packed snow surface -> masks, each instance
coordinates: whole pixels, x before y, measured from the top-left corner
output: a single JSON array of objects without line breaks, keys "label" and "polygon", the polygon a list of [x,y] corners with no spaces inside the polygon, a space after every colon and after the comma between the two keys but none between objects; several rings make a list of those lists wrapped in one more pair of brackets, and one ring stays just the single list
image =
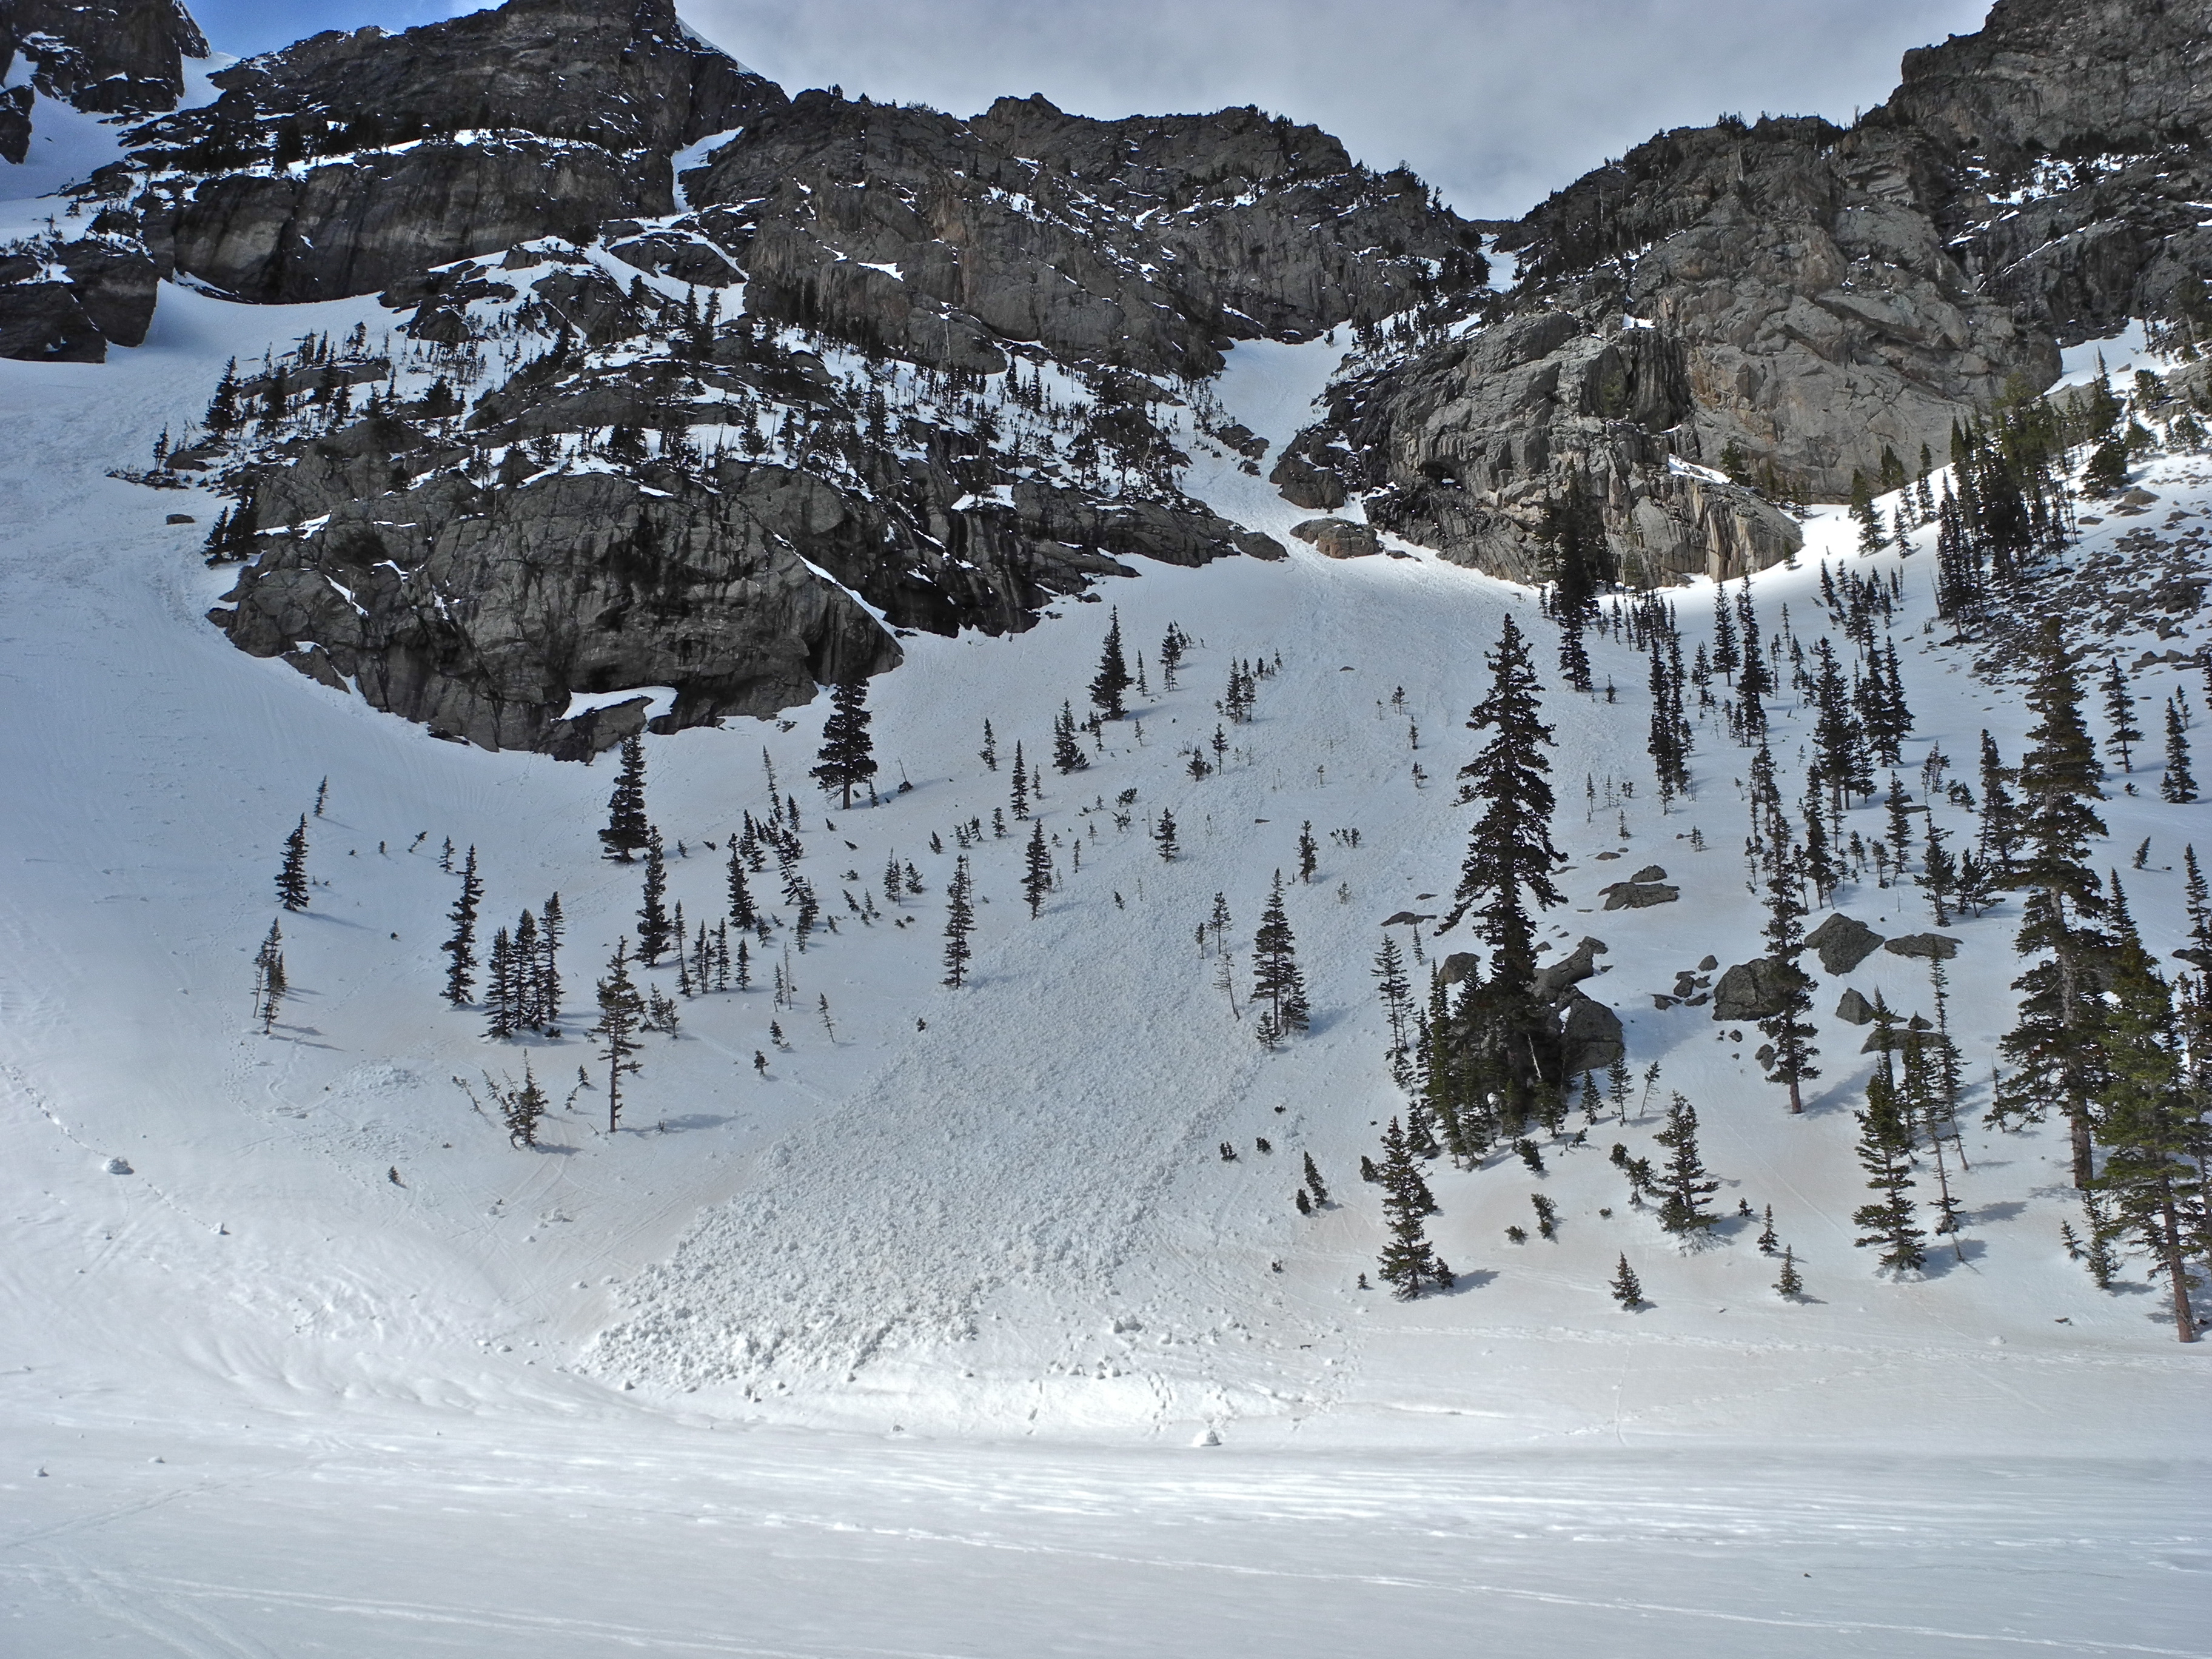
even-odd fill
[{"label": "packed snow surface", "polygon": [[[2140,1273],[2100,1294],[2058,1242],[2071,1203],[2060,1138],[1977,1127],[2011,993],[2013,906],[1953,924],[1952,1021],[1968,1050],[1966,1231],[1916,1283],[1882,1282],[1852,1240],[1861,1030],[1826,1016],[1845,985],[1925,1008],[1924,964],[1887,953],[1818,989],[1823,1074],[1797,1119],[1749,1057],[1759,1035],[1659,1000],[1709,955],[1723,968],[1759,950],[1743,860],[1745,752],[1700,722],[1694,798],[1662,814],[1650,786],[1643,659],[1610,639],[1594,646],[1601,696],[1551,695],[1567,905],[1545,918],[1551,948],[1605,942],[1591,993],[1621,1013],[1638,1092],[1578,1145],[1431,1175],[1456,1290],[1404,1305],[1363,1288],[1382,1234],[1357,1163],[1398,1110],[1370,967],[1388,915],[1447,912],[1471,812],[1453,794],[1501,617],[1518,617],[1549,677],[1552,634],[1528,594],[1427,556],[1142,568],[1104,587],[1149,686],[1073,775],[1049,766],[1052,716],[1084,701],[1109,607],[1070,601],[1019,638],[906,639],[907,665],[871,687],[883,798],[844,810],[807,786],[824,706],[648,742],[648,803],[690,924],[721,915],[726,837],[777,790],[799,800],[805,874],[838,930],[755,953],[752,988],[684,1000],[679,1037],[650,1036],[615,1134],[588,1040],[591,985],[638,908],[639,869],[598,856],[612,770],[450,744],[230,645],[203,617],[232,580],[198,556],[219,499],[109,479],[198,412],[225,358],[387,317],[370,301],[258,310],[168,289],[147,344],[101,367],[0,363],[0,1584],[17,1654],[1037,1655],[1537,1652],[2207,1654],[2203,1354],[2177,1346]],[[442,1001],[447,842],[479,856],[486,935],[558,890],[568,919],[565,1036],[500,1044]],[[1668,1092],[1694,1099],[1725,1206],[1771,1206],[1809,1290],[1785,1303],[1745,1220],[1686,1256],[1627,1198],[1607,1146],[1647,1153]],[[1969,776],[1983,727],[2016,760],[2027,716],[1933,630],[1928,554],[1901,562],[1913,779],[1931,744]],[[2183,940],[2177,866],[2212,809],[2160,803],[2151,772],[2105,809],[2138,917],[2161,956]],[[1316,1012],[1311,1034],[1271,1055],[1252,1038],[1250,933],[1279,868]],[[1280,444],[1336,362],[1322,343],[1237,347],[1219,392],[1227,413]],[[282,842],[307,814],[313,904],[281,920],[293,994],[268,1037],[247,1017]],[[1833,512],[1813,520],[1804,562],[1751,583],[1764,627],[1817,635],[1820,557],[1887,576]],[[1017,886],[1026,823],[997,836],[1016,742],[1042,763],[1058,885],[1032,921]],[[516,1150],[458,1085],[520,1076],[526,1053],[557,1105],[540,1150]],[[1285,541],[1298,515],[1220,450],[1194,444],[1194,489]],[[971,985],[940,985],[944,892],[969,823],[980,918]],[[1865,880],[1838,903],[1889,937],[1931,927],[1924,894]],[[1279,656],[1247,726],[1216,711],[1231,662]],[[1599,888],[1656,862],[1680,902],[1605,913]],[[2153,465],[2157,517],[2212,502],[2201,465]],[[1809,717],[1779,699],[1773,744],[1794,801]],[[1231,911],[1230,979],[1193,936],[1219,892]],[[1506,1242],[1539,1192],[1558,1205],[1559,1238]],[[1170,691],[1157,653],[1170,621],[1197,641]],[[1333,1197],[1312,1218],[1291,1202],[1310,1152]],[[1707,635],[1711,587],[1681,592],[1686,649]],[[1626,1253],[1650,1304],[1624,1313],[1606,1283]],[[2197,676],[2164,665],[2137,674],[2149,708]],[[1186,755],[1222,726],[1224,763],[1194,781]],[[1184,850],[1163,863],[1147,831],[1168,811]],[[1313,880],[1297,878],[1301,825],[1320,843]],[[894,857],[927,890],[885,898]],[[1423,959],[1468,946],[1422,926]],[[754,894],[788,920],[772,865]]]}]

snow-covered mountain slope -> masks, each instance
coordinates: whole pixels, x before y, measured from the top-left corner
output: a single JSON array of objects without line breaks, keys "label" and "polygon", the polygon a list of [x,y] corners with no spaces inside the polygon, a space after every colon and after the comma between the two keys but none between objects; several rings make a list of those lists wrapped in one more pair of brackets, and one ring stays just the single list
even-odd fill
[{"label": "snow-covered mountain slope", "polygon": [[[1084,706],[1109,606],[1074,603],[1013,640],[916,638],[871,695],[886,796],[844,811],[807,787],[824,707],[649,740],[647,802],[690,921],[720,916],[727,838],[778,778],[836,932],[755,957],[753,988],[684,1000],[679,1037],[649,1036],[616,1134],[585,1027],[592,983],[639,907],[639,868],[598,856],[613,769],[446,744],[227,642],[202,617],[228,582],[197,554],[216,499],[107,478],[197,410],[226,357],[380,316],[373,301],[254,311],[168,289],[147,344],[101,367],[0,363],[12,440],[0,469],[0,1484],[10,1516],[0,1576],[29,1652],[927,1652],[1360,1650],[1383,1621],[1408,1651],[1460,1651],[1474,1623],[1504,1644],[1859,1655],[2029,1644],[2069,1652],[2200,1652],[2187,1576],[2204,1569],[2200,1352],[2179,1347],[2140,1279],[2100,1294],[2059,1243],[2073,1206],[2061,1134],[1981,1129],[1992,1039],[2008,1022],[2014,907],[1954,924],[1951,1021],[1968,1058],[1965,1232],[1917,1283],[1886,1283],[1852,1242],[1862,1030],[1827,1016],[1845,987],[1926,1009],[1925,964],[1885,952],[1817,990],[1822,1075],[1801,1119],[1747,1059],[1758,1032],[1658,999],[1760,950],[1743,859],[1745,751],[1700,721],[1692,799],[1661,813],[1650,787],[1642,655],[1597,640],[1598,696],[1548,695],[1569,903],[1545,918],[1555,951],[1593,934],[1639,1081],[1626,1118],[1468,1172],[1435,1164],[1433,1236],[1460,1284],[1408,1304],[1365,1289],[1382,1233],[1358,1162],[1398,1111],[1370,965],[1389,915],[1446,909],[1470,818],[1452,789],[1503,616],[1552,645],[1529,594],[1422,556],[1161,568],[1104,587],[1150,688],[1072,775],[1050,766],[1053,716]],[[1820,634],[1819,564],[1902,580],[1898,623],[1918,768],[1931,745],[1969,769],[1984,726],[2015,761],[2027,722],[2015,690],[1929,630],[1932,555],[1860,560],[1837,511],[1814,519],[1802,561],[1750,584],[1764,625]],[[568,919],[567,1036],[501,1044],[442,1002],[447,841],[480,857],[486,934],[558,890]],[[1809,1293],[1784,1302],[1747,1220],[1686,1255],[1634,1208],[1607,1147],[1647,1155],[1668,1091],[1696,1102],[1726,1208],[1771,1206]],[[2212,810],[2118,793],[2107,849],[2161,958],[2185,939],[2177,866]],[[1270,1054],[1252,1036],[1250,933],[1278,869],[1316,1007],[1312,1033]],[[1219,390],[1228,413],[1269,437],[1296,429],[1331,351],[1239,345]],[[283,839],[307,813],[312,905],[282,920],[292,994],[267,1037],[247,1016]],[[2144,469],[2154,507],[2091,527],[2069,563],[2087,572],[2126,534],[2185,538],[2212,501],[2202,457]],[[1032,921],[1018,889],[1025,826],[996,836],[1016,741],[1041,764],[1059,884]],[[520,1073],[526,1054],[557,1102],[592,1074],[535,1151],[515,1150],[455,1083]],[[1297,516],[1226,456],[1199,447],[1190,487],[1226,516],[1279,534]],[[970,986],[940,985],[945,894],[967,823],[981,914]],[[1867,878],[1838,904],[1887,937],[1929,930],[1925,895]],[[1605,913],[1599,889],[1654,863],[1680,901]],[[1194,934],[1220,893],[1230,908],[1235,1007]],[[1267,665],[1250,724],[1215,708],[1236,660]],[[1777,761],[1801,779],[1810,715],[1778,700]],[[1508,1242],[1540,1192],[1558,1206],[1558,1239]],[[1711,586],[1678,590],[1686,649],[1710,629]],[[2162,661],[2136,676],[2148,705],[2202,677]],[[1156,645],[1172,622],[1197,642],[1167,691]],[[1311,1218],[1291,1202],[1309,1153],[1333,1196]],[[1624,1313],[1606,1285],[1626,1254],[1650,1304]],[[1221,726],[1225,763],[1196,781],[1184,756]],[[889,859],[915,865],[927,892],[884,899]],[[2198,626],[2112,648],[2192,651]],[[1164,863],[1147,830],[1167,811],[1183,851]],[[1296,878],[1304,825],[1320,844],[1312,881]]]}]

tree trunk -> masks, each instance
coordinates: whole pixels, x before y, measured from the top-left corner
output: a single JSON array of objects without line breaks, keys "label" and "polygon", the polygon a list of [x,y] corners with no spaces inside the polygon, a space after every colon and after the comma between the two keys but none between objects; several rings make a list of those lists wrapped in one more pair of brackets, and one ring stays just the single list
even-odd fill
[{"label": "tree trunk", "polygon": [[2198,1337],[2188,1293],[2186,1264],[2169,1179],[2161,1182],[2162,1255],[2169,1278],[2179,1341],[2191,1344]]}]

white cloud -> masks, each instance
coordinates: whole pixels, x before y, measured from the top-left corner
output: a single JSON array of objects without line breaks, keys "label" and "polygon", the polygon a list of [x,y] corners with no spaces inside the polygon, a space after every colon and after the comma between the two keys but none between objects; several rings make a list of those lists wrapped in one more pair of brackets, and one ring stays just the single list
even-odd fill
[{"label": "white cloud", "polygon": [[1984,8],[1976,0],[679,0],[687,21],[788,90],[832,83],[888,101],[915,100],[968,115],[1000,94],[1042,93],[1065,109],[1101,117],[1200,110],[1249,103],[1333,131],[1362,159],[1382,167],[1406,160],[1468,215],[1512,217],[1582,173],[1667,126],[1707,124],[1719,112],[1820,113],[1843,122],[1887,95],[1904,49],[1978,27]]}]

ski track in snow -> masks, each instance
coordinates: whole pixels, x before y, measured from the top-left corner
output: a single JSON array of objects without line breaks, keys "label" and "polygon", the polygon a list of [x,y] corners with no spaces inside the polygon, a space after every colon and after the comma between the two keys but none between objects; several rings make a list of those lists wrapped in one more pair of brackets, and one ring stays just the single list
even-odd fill
[{"label": "ski track in snow", "polygon": [[[1471,1625],[1511,1650],[1694,1643],[1713,1653],[2206,1652],[2201,1361],[2136,1286],[2104,1297],[2068,1261],[2062,1146],[1969,1128],[1969,1255],[1893,1286],[1870,1276],[1849,1223],[1859,1031],[1826,1017],[1845,981],[1822,983],[1823,1076],[1796,1121],[1706,1011],[1651,1006],[1710,951],[1725,965],[1755,953],[1742,806],[1745,757],[1699,726],[1696,799],[1662,817],[1648,796],[1643,659],[1614,644],[1595,663],[1620,700],[1553,696],[1568,904],[1547,939],[1607,941],[1587,988],[1665,1069],[1650,1107],[1538,1177],[1513,1163],[1434,1176],[1455,1292],[1403,1307],[1355,1288],[1380,1228],[1356,1160],[1395,1109],[1368,969],[1382,917],[1443,909],[1468,818],[1451,801],[1499,617],[1549,635],[1525,593],[1417,555],[1333,564],[1290,541],[1301,518],[1233,459],[1194,443],[1192,488],[1292,550],[1192,572],[1146,567],[1098,596],[1116,606],[1153,682],[1086,773],[1048,774],[1042,808],[1064,883],[1030,921],[1016,885],[1023,834],[989,831],[1008,772],[975,758],[982,717],[1046,762],[1063,698],[1081,703],[1107,618],[1079,603],[1013,640],[909,639],[908,666],[874,684],[878,754],[912,793],[826,811],[804,789],[821,709],[651,742],[650,806],[692,921],[720,911],[722,855],[701,845],[766,805],[760,750],[800,794],[804,866],[842,930],[795,956],[797,1006],[769,1009],[769,956],[753,989],[685,1004],[684,1036],[653,1040],[611,1138],[586,1091],[544,1152],[510,1150],[450,1080],[522,1059],[436,1000],[450,880],[441,841],[477,845],[488,884],[485,931],[558,888],[569,915],[569,1037],[532,1049],[557,1100],[587,1056],[589,985],[616,934],[633,926],[636,868],[595,858],[611,769],[484,755],[232,650],[202,614],[231,580],[196,554],[219,501],[100,476],[199,410],[223,358],[366,320],[388,324],[374,301],[238,308],[167,289],[149,343],[101,368],[0,363],[0,1583],[20,1651],[1021,1654],[1463,1651]],[[1680,1256],[1628,1209],[1603,1148],[1646,1149],[1666,1090],[1698,1103],[1723,1200],[1773,1204],[1815,1298],[1782,1304],[1771,1263],[1732,1225],[1718,1248]],[[1280,866],[1316,1013],[1306,1038],[1263,1054],[1191,929],[1225,893],[1240,994],[1270,872]],[[1899,637],[1919,730],[1971,777],[1978,732],[2017,758],[2025,718],[1922,629],[1933,559],[1905,562]],[[329,778],[310,911],[283,918],[295,988],[275,1039],[246,1029],[282,836]],[[2154,838],[2151,868],[2126,873],[2161,954],[2181,941],[2176,866],[2205,809],[2114,793],[2111,857]],[[1279,445],[1334,357],[1327,343],[1231,354],[1228,412]],[[1950,929],[1955,1022],[1999,1027],[2014,965],[2010,907]],[[982,819],[975,985],[938,985],[951,830]],[[1283,653],[1218,776],[1194,782],[1178,751],[1211,737],[1230,660]],[[1850,526],[1831,512],[1798,568],[1753,584],[1764,622],[1817,633],[1817,560]],[[914,860],[932,890],[868,929],[845,910],[890,854]],[[1916,889],[1848,891],[1843,906],[1887,935],[1927,929]],[[1602,912],[1597,888],[1656,861],[1678,904]],[[1847,982],[1924,1005],[1915,964],[1879,954]],[[1200,641],[1181,690],[1159,686],[1155,643],[1171,618]],[[1611,811],[1585,817],[1583,780],[1638,785],[1621,842]],[[1560,1237],[1514,1247],[1532,1190],[1557,1200]],[[1777,757],[1791,799],[1806,724],[1778,702]],[[1336,1201],[1310,1221],[1291,1206],[1310,1150]],[[1655,1304],[1623,1315],[1604,1291],[1618,1251]],[[2201,513],[2212,483],[2179,462],[2148,480]],[[1322,858],[1314,883],[1295,881],[1295,837],[1310,819]],[[1686,647],[1710,628],[1711,587],[1685,590]],[[1186,855],[1163,864],[1146,826],[1164,805]],[[1084,807],[1138,789],[1129,830]]]}]

